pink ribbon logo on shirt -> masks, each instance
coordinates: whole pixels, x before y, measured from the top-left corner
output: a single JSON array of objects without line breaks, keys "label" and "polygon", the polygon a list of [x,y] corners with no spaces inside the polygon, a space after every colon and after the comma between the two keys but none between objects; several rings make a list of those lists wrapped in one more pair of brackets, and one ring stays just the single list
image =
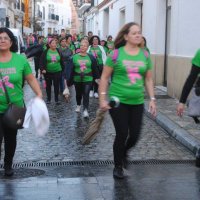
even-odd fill
[{"label": "pink ribbon logo on shirt", "polygon": [[56,62],[56,55],[51,55],[51,60],[53,63]]},{"label": "pink ribbon logo on shirt", "polygon": [[139,71],[138,67],[133,68],[131,67],[127,67],[128,76],[131,83],[134,84],[136,83],[136,79],[141,79],[141,75],[138,73]]},{"label": "pink ribbon logo on shirt", "polygon": [[136,79],[142,79],[142,77],[139,73],[139,67],[141,63],[139,62],[137,62],[129,60],[124,60],[123,63],[125,65],[127,72],[128,77],[131,83],[134,84],[136,83]]},{"label": "pink ribbon logo on shirt", "polygon": [[[3,80],[5,84],[5,86],[6,86],[13,89],[14,87],[14,85],[13,84],[9,82],[9,76],[5,76],[4,78],[3,76]],[[3,83],[1,79],[0,81],[0,90],[1,88],[4,93],[5,91],[3,85]]]}]

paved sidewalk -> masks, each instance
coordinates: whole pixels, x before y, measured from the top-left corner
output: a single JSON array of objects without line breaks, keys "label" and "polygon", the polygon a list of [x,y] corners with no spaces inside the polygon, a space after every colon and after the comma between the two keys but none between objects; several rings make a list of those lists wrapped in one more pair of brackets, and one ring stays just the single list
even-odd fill
[{"label": "paved sidewalk", "polygon": [[[158,114],[155,120],[159,125],[163,128],[173,137],[181,143],[188,148],[195,154],[198,149],[200,149],[200,124],[196,124],[192,118],[188,116],[187,115],[187,107],[182,118],[176,115],[176,108],[178,101],[177,99],[172,98],[167,95],[167,93],[163,87],[156,87],[156,91],[157,103]],[[151,117],[148,113],[148,98],[146,101],[145,111],[149,117]]]}]

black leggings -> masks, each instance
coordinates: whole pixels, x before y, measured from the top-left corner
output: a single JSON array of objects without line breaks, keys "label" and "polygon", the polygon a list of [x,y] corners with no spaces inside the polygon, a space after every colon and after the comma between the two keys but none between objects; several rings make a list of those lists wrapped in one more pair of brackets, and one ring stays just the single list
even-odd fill
[{"label": "black leggings", "polygon": [[15,130],[11,129],[4,124],[2,120],[3,114],[0,114],[0,159],[1,157],[1,148],[3,137],[4,139],[4,148],[5,152],[4,161],[4,168],[10,168],[12,166],[13,158],[15,153],[17,140],[17,130]]},{"label": "black leggings", "polygon": [[144,108],[143,104],[138,105],[134,105],[120,104],[119,107],[110,109],[110,114],[112,118],[116,132],[116,135],[113,146],[114,156],[114,162],[115,166],[122,166],[124,157],[125,156],[127,155],[127,151],[136,144],[139,138],[142,123],[143,113]]},{"label": "black leggings", "polygon": [[[91,91],[94,91],[94,93],[98,93],[98,85],[95,81],[94,79],[91,87]],[[101,66],[98,66],[98,68],[100,76],[101,76],[103,69],[103,65],[99,65]]]},{"label": "black leggings", "polygon": [[83,109],[88,109],[89,103],[89,93],[91,88],[92,82],[75,82],[74,86],[75,84],[76,95],[76,99],[77,105],[81,105],[82,98],[83,96]]},{"label": "black leggings", "polygon": [[53,81],[54,91],[54,96],[56,103],[58,100],[59,90],[59,86],[61,74],[61,72],[49,73],[47,72],[45,75],[46,87],[47,97],[48,101],[51,101],[51,89],[52,83]]}]

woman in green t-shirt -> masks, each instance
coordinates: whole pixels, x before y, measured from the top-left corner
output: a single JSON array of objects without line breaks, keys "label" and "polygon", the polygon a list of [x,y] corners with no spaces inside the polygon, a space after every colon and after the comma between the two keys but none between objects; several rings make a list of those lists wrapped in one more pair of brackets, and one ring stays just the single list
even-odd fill
[{"label": "woman in green t-shirt", "polygon": [[[101,74],[103,69],[103,65],[105,64],[106,57],[106,53],[104,49],[100,44],[100,38],[96,35],[95,35],[91,37],[90,42],[89,40],[90,45],[88,49],[88,53],[92,54],[96,59],[97,60],[98,68],[101,76]],[[98,85],[94,80],[90,93],[90,97],[93,97],[98,98]]]},{"label": "woman in green t-shirt", "polygon": [[91,55],[87,53],[88,45],[89,47],[89,42],[86,40],[82,40],[80,44],[80,53],[75,54],[72,59],[72,69],[71,78],[69,79],[73,80],[76,92],[76,98],[77,106],[75,111],[80,113],[81,107],[81,102],[83,98],[83,117],[85,118],[89,117],[88,111],[89,103],[89,93],[92,85],[93,79],[99,79],[99,73],[97,67],[96,59]]},{"label": "woman in green t-shirt", "polygon": [[59,85],[61,77],[61,74],[64,67],[62,55],[58,50],[57,47],[57,43],[55,39],[51,39],[48,44],[49,46],[49,48],[42,53],[40,60],[40,65],[41,71],[44,75],[46,83],[47,102],[47,104],[50,104],[51,102],[51,90],[52,84],[53,82],[54,90],[54,98],[57,106],[59,103],[60,105],[58,97],[59,93]]},{"label": "woman in green t-shirt", "polygon": [[5,28],[0,28],[0,71],[2,79],[0,79],[0,158],[1,156],[1,147],[3,137],[4,139],[4,149],[5,153],[4,158],[4,167],[6,176],[12,176],[14,172],[12,168],[13,159],[15,152],[16,148],[16,144],[17,130],[14,130],[9,127],[3,121],[3,116],[5,112],[8,108],[8,104],[6,96],[2,82],[4,81],[9,97],[12,103],[20,107],[24,107],[23,92],[23,88],[22,88],[24,80],[25,79],[31,87],[32,89],[38,97],[42,98],[42,93],[39,85],[36,79],[33,75],[29,64],[27,60],[24,56],[14,53],[17,52],[17,45],[16,40],[13,34],[9,29]]},{"label": "woman in green t-shirt", "polygon": [[[154,117],[156,114],[156,109],[152,76],[151,68],[152,68],[151,60],[149,54],[139,47],[142,37],[140,27],[137,23],[132,22],[127,24],[121,29],[116,38],[114,44],[116,49],[108,55],[106,63],[104,67],[99,86],[99,98],[100,108],[105,111],[109,109],[116,131],[116,135],[113,146],[115,167],[113,173],[114,178],[124,178],[123,169],[127,162],[127,154],[129,149],[134,146],[138,140],[140,133],[142,122],[144,103],[144,86],[145,86],[150,97],[149,110]],[[111,100],[114,97],[119,99],[120,103],[118,107],[110,108],[110,107],[106,98],[107,90],[108,90],[108,95]],[[108,83],[112,75],[112,80],[109,89],[108,88]],[[117,51],[117,57],[115,56]]]},{"label": "woman in green t-shirt", "polygon": [[114,40],[113,42],[112,37],[110,34],[107,39],[108,55],[113,49],[114,51]]}]

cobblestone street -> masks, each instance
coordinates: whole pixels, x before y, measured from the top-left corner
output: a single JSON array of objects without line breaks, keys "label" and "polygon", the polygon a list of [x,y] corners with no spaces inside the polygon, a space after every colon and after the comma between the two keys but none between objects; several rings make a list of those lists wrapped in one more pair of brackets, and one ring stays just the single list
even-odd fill
[{"label": "cobblestone street", "polygon": [[[98,135],[96,139],[92,141],[89,145],[82,145],[81,141],[92,119],[94,119],[96,110],[98,105],[98,99],[90,99],[90,108],[89,110],[90,116],[89,120],[85,120],[80,113],[75,113],[75,93],[73,87],[71,89],[72,96],[71,100],[68,104],[61,98],[61,105],[56,105],[53,101],[48,107],[51,125],[49,131],[43,138],[36,135],[34,129],[32,128],[20,130],[18,134],[18,143],[16,153],[14,159],[14,163],[35,161],[33,162],[64,161],[72,161],[95,160],[113,160],[112,146],[115,133],[110,116],[107,114]],[[150,159],[169,160],[181,160],[194,159],[194,156],[184,147],[178,143],[153,121],[144,115],[144,118],[141,138],[136,146],[130,153],[130,160],[146,160]],[[25,87],[25,102],[29,101],[34,96],[27,84]]]}]

